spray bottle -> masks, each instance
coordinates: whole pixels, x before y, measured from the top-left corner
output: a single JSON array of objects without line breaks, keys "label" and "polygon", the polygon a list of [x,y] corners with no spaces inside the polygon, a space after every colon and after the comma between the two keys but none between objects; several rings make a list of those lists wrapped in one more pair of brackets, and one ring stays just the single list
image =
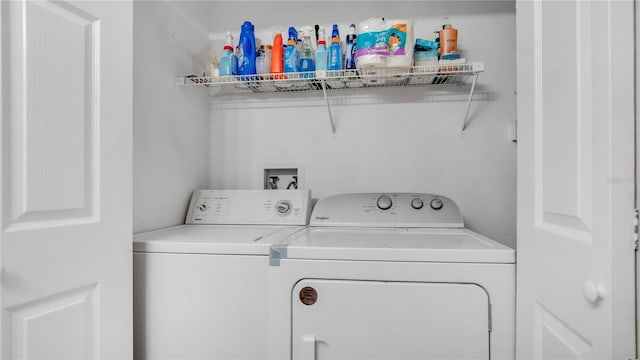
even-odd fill
[{"label": "spray bottle", "polygon": [[237,58],[233,51],[233,38],[232,33],[228,31],[226,35],[226,40],[222,56],[220,59],[219,72],[219,76],[226,76],[237,75]]},{"label": "spray bottle", "polygon": [[315,68],[316,66],[316,77],[326,77],[327,63],[328,54],[327,51],[325,37],[325,32],[324,28],[319,28],[317,38],[318,36],[318,43],[316,49],[315,55],[316,61]]},{"label": "spray bottle", "polygon": [[342,70],[342,55],[340,38],[339,33],[338,26],[337,24],[333,24],[331,43],[329,49],[328,70]]},{"label": "spray bottle", "polygon": [[[299,70],[302,72],[311,72],[315,70],[313,55],[314,55],[312,47],[310,34],[306,32],[301,31],[301,35],[303,39],[302,44],[300,56],[300,66]],[[307,29],[311,31],[311,28]]]},{"label": "spray bottle", "polygon": [[289,27],[288,33],[289,37],[287,43],[287,45],[284,51],[284,73],[293,72],[298,72],[299,64],[299,53],[297,47],[297,30],[293,27]]}]

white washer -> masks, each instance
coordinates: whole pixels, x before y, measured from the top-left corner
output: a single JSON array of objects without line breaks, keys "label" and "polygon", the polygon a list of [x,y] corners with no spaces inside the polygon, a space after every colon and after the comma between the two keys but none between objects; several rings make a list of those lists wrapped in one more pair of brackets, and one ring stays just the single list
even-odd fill
[{"label": "white washer", "polygon": [[137,359],[167,358],[178,359],[260,359],[268,356],[269,256],[270,245],[282,241],[308,223],[310,192],[306,190],[270,190],[266,191],[248,190],[202,190],[193,193],[185,225],[134,235],[134,352]]},{"label": "white washer", "polygon": [[348,194],[329,197],[319,201],[313,210],[310,226],[290,236],[286,245],[274,245],[271,272],[271,357],[281,359],[513,359],[515,355],[515,254],[514,250],[465,228],[458,207],[448,198],[434,194]]}]

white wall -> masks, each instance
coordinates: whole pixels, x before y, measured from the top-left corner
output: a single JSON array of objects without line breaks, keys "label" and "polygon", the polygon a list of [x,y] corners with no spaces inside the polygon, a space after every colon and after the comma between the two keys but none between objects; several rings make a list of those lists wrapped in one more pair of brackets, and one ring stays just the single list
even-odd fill
[{"label": "white wall", "polygon": [[217,45],[225,30],[238,30],[243,20],[251,20],[259,28],[288,27],[287,19],[296,14],[295,25],[338,22],[344,38],[347,23],[361,21],[371,16],[406,17],[415,20],[415,37],[434,39],[432,32],[443,23],[442,16],[448,16],[459,32],[459,47],[468,60],[485,62],[486,71],[480,75],[477,93],[471,109],[471,122],[464,137],[460,135],[466,100],[464,92],[451,96],[437,96],[422,88],[394,88],[363,91],[349,90],[331,93],[334,117],[337,121],[337,135],[332,136],[326,109],[321,93],[279,94],[256,98],[218,98],[210,106],[210,187],[228,189],[261,188],[264,164],[302,164],[304,171],[304,186],[311,189],[314,198],[349,192],[430,192],[449,196],[459,205],[468,227],[515,248],[516,220],[516,147],[510,136],[515,116],[515,6],[513,2],[367,2],[302,2],[255,2],[215,3],[211,21],[211,41]]},{"label": "white wall", "polygon": [[198,89],[178,88],[175,84],[175,77],[192,73],[196,69],[203,69],[203,61],[193,55],[202,53],[208,46],[207,23],[210,8],[203,2],[134,1],[134,104],[133,149],[134,153],[133,184],[133,220],[134,232],[138,232],[183,223],[186,209],[191,192],[195,189],[207,187],[209,159],[208,118],[208,94]]}]

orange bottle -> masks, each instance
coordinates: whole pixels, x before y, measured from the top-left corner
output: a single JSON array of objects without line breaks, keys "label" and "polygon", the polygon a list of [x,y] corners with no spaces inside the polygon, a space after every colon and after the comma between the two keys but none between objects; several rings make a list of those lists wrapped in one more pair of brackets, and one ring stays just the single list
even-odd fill
[{"label": "orange bottle", "polygon": [[[279,33],[277,33],[274,38],[271,56],[270,73],[275,74],[279,74],[283,73],[283,52],[282,35]],[[283,79],[285,78],[284,74],[279,76],[273,76],[274,79]]]},{"label": "orange bottle", "polygon": [[442,55],[458,53],[457,43],[458,29],[453,28],[451,24],[443,25],[443,29],[439,31],[440,41],[440,52],[439,54],[441,58]]}]

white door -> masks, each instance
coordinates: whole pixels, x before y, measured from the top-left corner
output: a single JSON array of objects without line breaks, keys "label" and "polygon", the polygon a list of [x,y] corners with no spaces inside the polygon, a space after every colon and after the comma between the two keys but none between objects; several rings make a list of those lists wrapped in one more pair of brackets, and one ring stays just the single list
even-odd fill
[{"label": "white door", "polygon": [[1,186],[0,241],[2,273],[1,280],[2,358],[130,358],[132,354],[131,160],[132,96],[132,6],[130,1],[95,2],[91,1],[1,1],[0,6],[1,51],[0,86],[1,144],[0,173]]},{"label": "white door", "polygon": [[634,173],[634,7],[633,1],[539,1],[524,0],[517,3],[518,113],[518,218],[516,351],[518,359],[634,359],[634,245],[633,241]]}]

